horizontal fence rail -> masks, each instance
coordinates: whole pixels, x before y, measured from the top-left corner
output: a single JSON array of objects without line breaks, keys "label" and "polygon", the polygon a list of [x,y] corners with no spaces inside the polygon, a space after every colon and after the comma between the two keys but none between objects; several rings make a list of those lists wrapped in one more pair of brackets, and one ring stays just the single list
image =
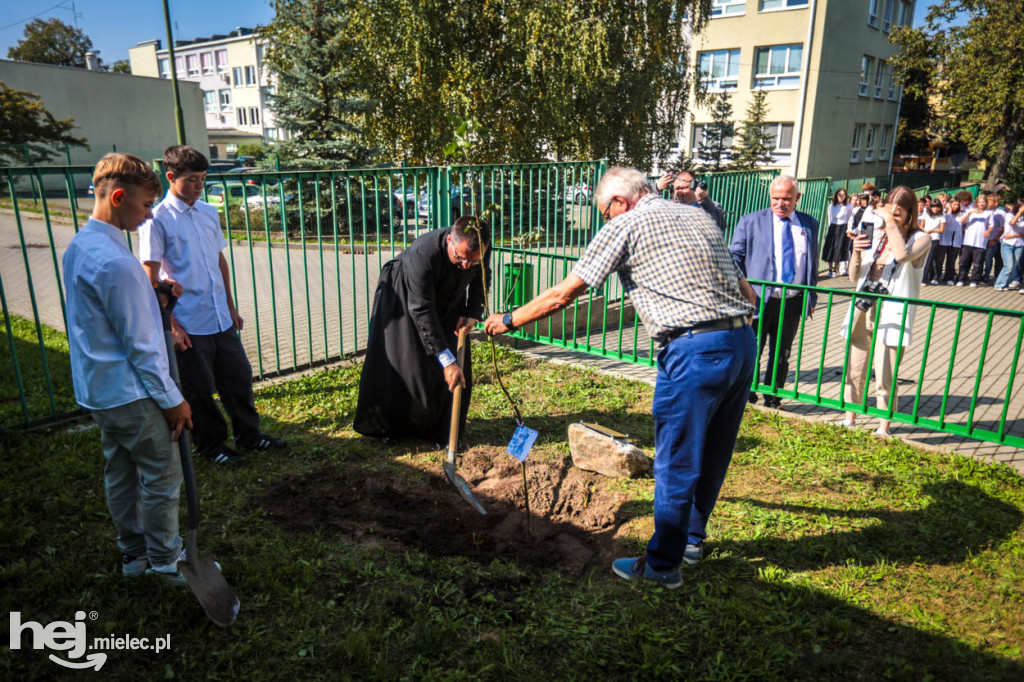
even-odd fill
[{"label": "horizontal fence rail", "polygon": [[[602,162],[307,171],[210,173],[205,196],[220,212],[234,292],[246,325],[241,335],[258,379],[287,374],[364,351],[372,302],[380,268],[422,233],[447,224],[460,215],[489,209],[494,238],[489,306],[495,312],[519,306],[565,277],[601,225],[592,194],[606,165]],[[896,383],[898,398],[885,412],[875,407],[873,385],[856,406],[844,402],[842,388],[849,344],[838,333],[853,298],[867,295],[821,288],[816,312],[801,322],[786,384],[778,392],[765,385],[763,368],[776,366],[772,358],[761,357],[759,377],[751,389],[811,404],[887,419],[987,441],[1024,446],[1017,368],[1024,326],[1020,312],[917,300],[900,302],[917,310],[913,342],[898,360]],[[0,285],[6,358],[0,361],[0,427],[32,427],[80,413],[74,401],[67,350],[61,256],[91,210],[91,166],[0,168]],[[515,337],[642,365],[654,366],[659,348],[648,335],[615,277],[600,289],[589,291],[565,311],[516,331]],[[776,172],[705,175],[712,197],[724,206],[730,234],[741,214],[768,207],[768,187]],[[823,230],[832,180],[803,179],[800,209],[820,219]]]}]

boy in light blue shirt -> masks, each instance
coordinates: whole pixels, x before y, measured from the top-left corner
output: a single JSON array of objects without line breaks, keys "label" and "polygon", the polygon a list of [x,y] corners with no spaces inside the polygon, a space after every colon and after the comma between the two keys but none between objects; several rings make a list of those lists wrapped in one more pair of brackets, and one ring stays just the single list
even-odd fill
[{"label": "boy in light blue shirt", "polygon": [[182,469],[176,442],[183,428],[192,428],[191,408],[171,379],[158,301],[145,271],[128,248],[125,232],[133,232],[148,218],[161,186],[155,172],[135,155],[111,153],[102,158],[94,171],[95,208],[89,221],[71,241],[63,257],[64,282],[67,295],[67,331],[76,401],[89,411],[100,428],[105,467],[105,486],[108,506],[118,533],[118,544],[122,552],[121,571],[126,578],[154,572],[174,583],[186,584],[176,565],[181,557],[178,514]]}]

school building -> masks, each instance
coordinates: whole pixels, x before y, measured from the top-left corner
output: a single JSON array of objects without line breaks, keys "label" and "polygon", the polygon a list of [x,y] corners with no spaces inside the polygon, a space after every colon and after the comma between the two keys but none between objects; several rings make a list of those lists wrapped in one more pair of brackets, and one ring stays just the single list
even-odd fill
[{"label": "school building", "polygon": [[[202,92],[206,129],[209,139],[209,157],[214,158],[235,158],[239,144],[264,142],[284,138],[284,134],[275,124],[268,106],[268,97],[275,93],[274,84],[263,64],[266,41],[259,39],[251,28],[238,28],[225,35],[175,41],[174,69],[178,80],[197,83]],[[169,50],[162,47],[160,39],[140,43],[128,51],[132,73],[164,79],[171,79],[171,62]]]},{"label": "school building", "polygon": [[[852,178],[889,174],[902,92],[888,61],[897,51],[888,40],[893,27],[912,24],[914,0],[713,0],[712,16],[704,32],[694,37],[690,54],[709,93],[728,92],[735,123],[741,123],[753,93],[761,89],[767,93],[768,119],[774,142],[774,163],[770,165],[798,177]],[[706,126],[712,121],[709,107],[696,107],[681,131],[678,148],[700,160],[699,150]]]}]

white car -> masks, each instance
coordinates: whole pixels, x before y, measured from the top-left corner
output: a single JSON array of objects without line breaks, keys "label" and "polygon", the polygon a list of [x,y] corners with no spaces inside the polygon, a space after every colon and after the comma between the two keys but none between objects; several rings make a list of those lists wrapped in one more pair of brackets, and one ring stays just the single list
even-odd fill
[{"label": "white car", "polygon": [[591,189],[587,183],[581,183],[566,187],[565,196],[567,202],[584,204],[589,202],[591,197]]}]

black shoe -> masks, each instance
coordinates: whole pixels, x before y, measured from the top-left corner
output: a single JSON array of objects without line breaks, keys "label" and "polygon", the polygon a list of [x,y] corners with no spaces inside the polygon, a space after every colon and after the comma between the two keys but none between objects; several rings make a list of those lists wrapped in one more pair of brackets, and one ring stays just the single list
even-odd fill
[{"label": "black shoe", "polygon": [[781,407],[781,399],[775,396],[765,395],[764,400],[765,407],[770,408],[777,409]]},{"label": "black shoe", "polygon": [[748,403],[752,404],[756,404],[758,399],[756,393],[752,392],[750,392],[748,398]]},{"label": "black shoe", "polygon": [[239,453],[225,445],[223,446],[211,456],[212,461],[217,464],[237,464],[244,461],[244,457]]},{"label": "black shoe", "polygon": [[240,446],[248,450],[261,451],[265,451],[273,449],[283,449],[288,445],[285,440],[277,438],[261,433],[255,442],[248,444],[239,443]]}]

